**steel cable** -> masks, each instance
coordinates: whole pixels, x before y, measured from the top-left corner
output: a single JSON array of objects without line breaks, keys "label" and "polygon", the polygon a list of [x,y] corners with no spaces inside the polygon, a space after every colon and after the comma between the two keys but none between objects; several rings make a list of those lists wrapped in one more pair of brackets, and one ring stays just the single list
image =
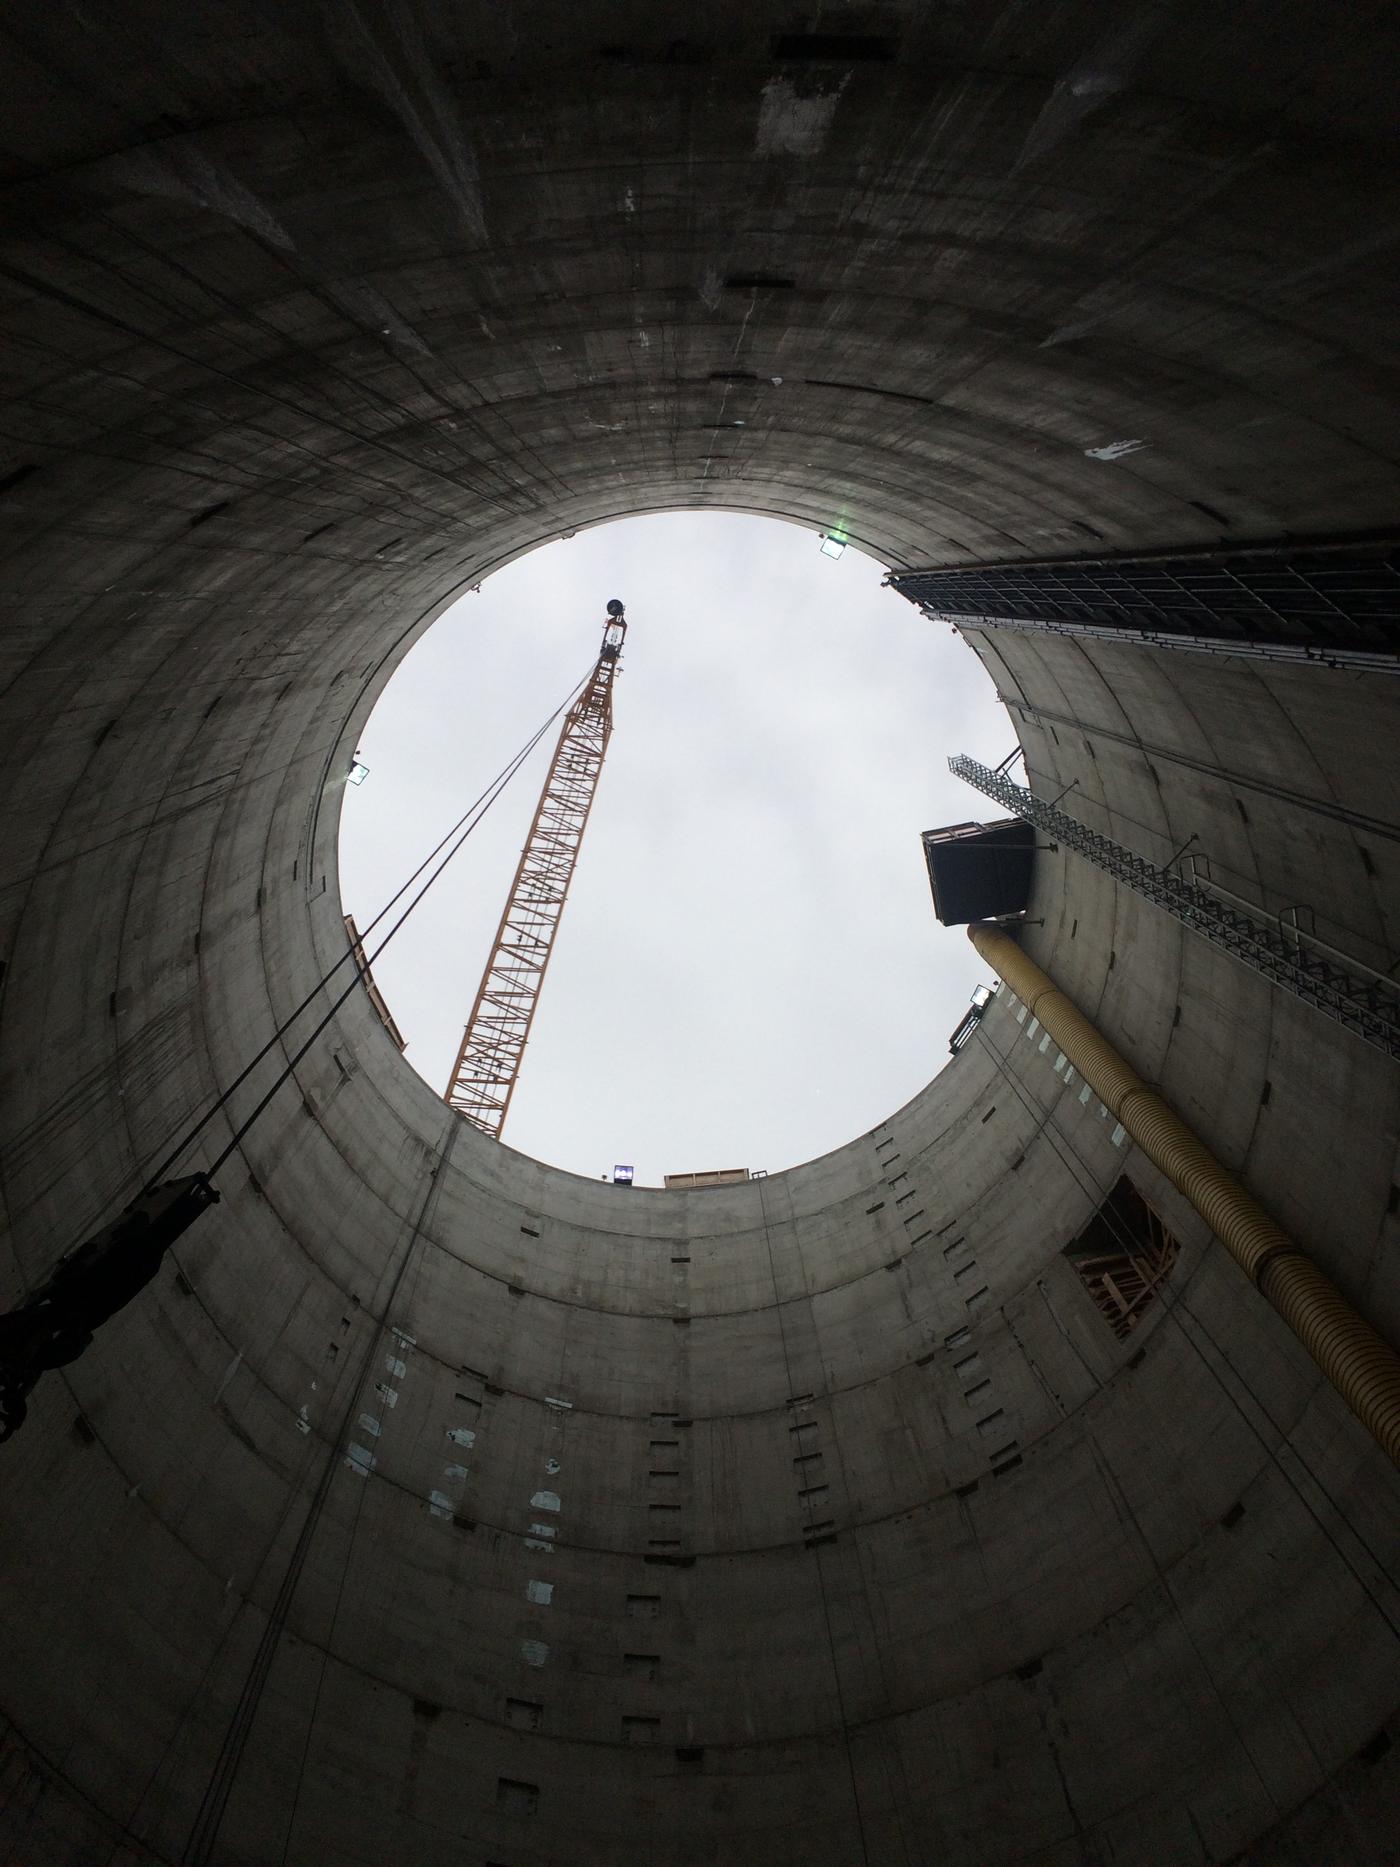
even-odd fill
[{"label": "steel cable", "polygon": [[[422,900],[555,721],[576,699],[593,668],[590,662],[590,669],[442,838],[368,924],[360,937],[364,960],[356,962],[355,977],[296,1055],[288,1062],[251,1117],[239,1127],[233,1145],[242,1138],[330,1020]],[[268,1039],[231,1082],[218,1095],[204,1115],[172,1147],[145,1183],[147,1191],[159,1182],[347,963],[356,958],[352,947],[319,978],[295,1009],[282,1019]],[[367,939],[445,848],[447,855],[371,955],[366,950]],[[220,1154],[216,1167],[228,1157],[231,1147]]]}]

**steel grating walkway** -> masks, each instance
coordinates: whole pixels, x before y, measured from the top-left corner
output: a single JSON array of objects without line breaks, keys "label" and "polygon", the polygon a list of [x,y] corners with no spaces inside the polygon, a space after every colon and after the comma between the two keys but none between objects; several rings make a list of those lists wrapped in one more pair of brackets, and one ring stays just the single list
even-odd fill
[{"label": "steel grating walkway", "polygon": [[1216,898],[1205,886],[1155,865],[1036,796],[1024,786],[966,756],[949,758],[949,770],[1020,818],[1035,825],[1273,983],[1283,987],[1389,1055],[1400,1056],[1400,989],[1387,979],[1335,953],[1310,936]]},{"label": "steel grating walkway", "polygon": [[1400,543],[1391,537],[1301,548],[1239,548],[1210,553],[1165,553],[1148,557],[1046,560],[892,573],[888,583],[930,615],[966,627],[1039,631],[1281,661],[1400,672]]}]

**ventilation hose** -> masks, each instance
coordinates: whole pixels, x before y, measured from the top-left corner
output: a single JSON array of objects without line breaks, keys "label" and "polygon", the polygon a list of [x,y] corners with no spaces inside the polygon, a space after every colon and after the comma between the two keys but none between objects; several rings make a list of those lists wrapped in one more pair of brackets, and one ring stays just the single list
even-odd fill
[{"label": "ventilation hose", "polygon": [[999,927],[973,923],[967,931],[974,946],[1036,1018],[1146,1156],[1185,1197],[1306,1348],[1321,1371],[1396,1464],[1400,1466],[1400,1357],[1350,1305],[1343,1295],[1253,1199],[1157,1093],[1139,1078],[1124,1058],[1054,984],[1050,977]]}]

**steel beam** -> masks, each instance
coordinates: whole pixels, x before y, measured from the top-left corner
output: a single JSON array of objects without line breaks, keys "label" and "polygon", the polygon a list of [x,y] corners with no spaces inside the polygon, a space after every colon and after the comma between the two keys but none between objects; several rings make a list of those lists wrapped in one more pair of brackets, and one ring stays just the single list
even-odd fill
[{"label": "steel beam", "polygon": [[968,629],[1005,629],[1087,637],[1163,648],[1332,667],[1400,672],[1400,544],[1388,537],[1309,546],[1166,553],[1145,557],[1029,561],[894,573],[888,583],[931,617]]}]

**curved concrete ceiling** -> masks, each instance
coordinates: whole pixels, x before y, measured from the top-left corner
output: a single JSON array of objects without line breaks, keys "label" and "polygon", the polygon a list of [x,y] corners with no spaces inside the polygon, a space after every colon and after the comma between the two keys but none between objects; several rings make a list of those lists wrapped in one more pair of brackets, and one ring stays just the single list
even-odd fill
[{"label": "curved concrete ceiling", "polygon": [[[533,543],[628,511],[713,504],[835,525],[895,566],[1332,534],[1388,524],[1396,487],[1386,276],[1398,219],[1388,130],[1391,9],[1198,6],[885,6],[831,15],[725,5],[675,27],[641,7],[144,5],[114,16],[22,3],[7,15],[6,527],[3,1176],[12,1296],[118,1207],[343,950],[333,843],[353,737],[398,656],[454,595]],[[0,1829],[14,1857],[37,1862],[1011,1862],[1383,1859],[1393,1798],[1395,1475],[1193,1214],[998,999],[973,1047],[869,1137],[771,1181],[690,1194],[622,1193],[535,1164],[449,1118],[356,994],[219,1177],[222,1201],[87,1355],[45,1381],[5,1459],[0,1674],[12,1799]],[[1265,906],[1307,901],[1347,950],[1384,969],[1397,951],[1394,708],[1386,678],[969,630],[1018,723],[1034,784],[1158,862],[1191,838]],[[1394,1341],[1395,1069],[1064,851],[1044,852],[1025,943]],[[1062,1253],[1126,1171],[1182,1242],[1168,1291],[1126,1342],[1107,1329]]]}]

